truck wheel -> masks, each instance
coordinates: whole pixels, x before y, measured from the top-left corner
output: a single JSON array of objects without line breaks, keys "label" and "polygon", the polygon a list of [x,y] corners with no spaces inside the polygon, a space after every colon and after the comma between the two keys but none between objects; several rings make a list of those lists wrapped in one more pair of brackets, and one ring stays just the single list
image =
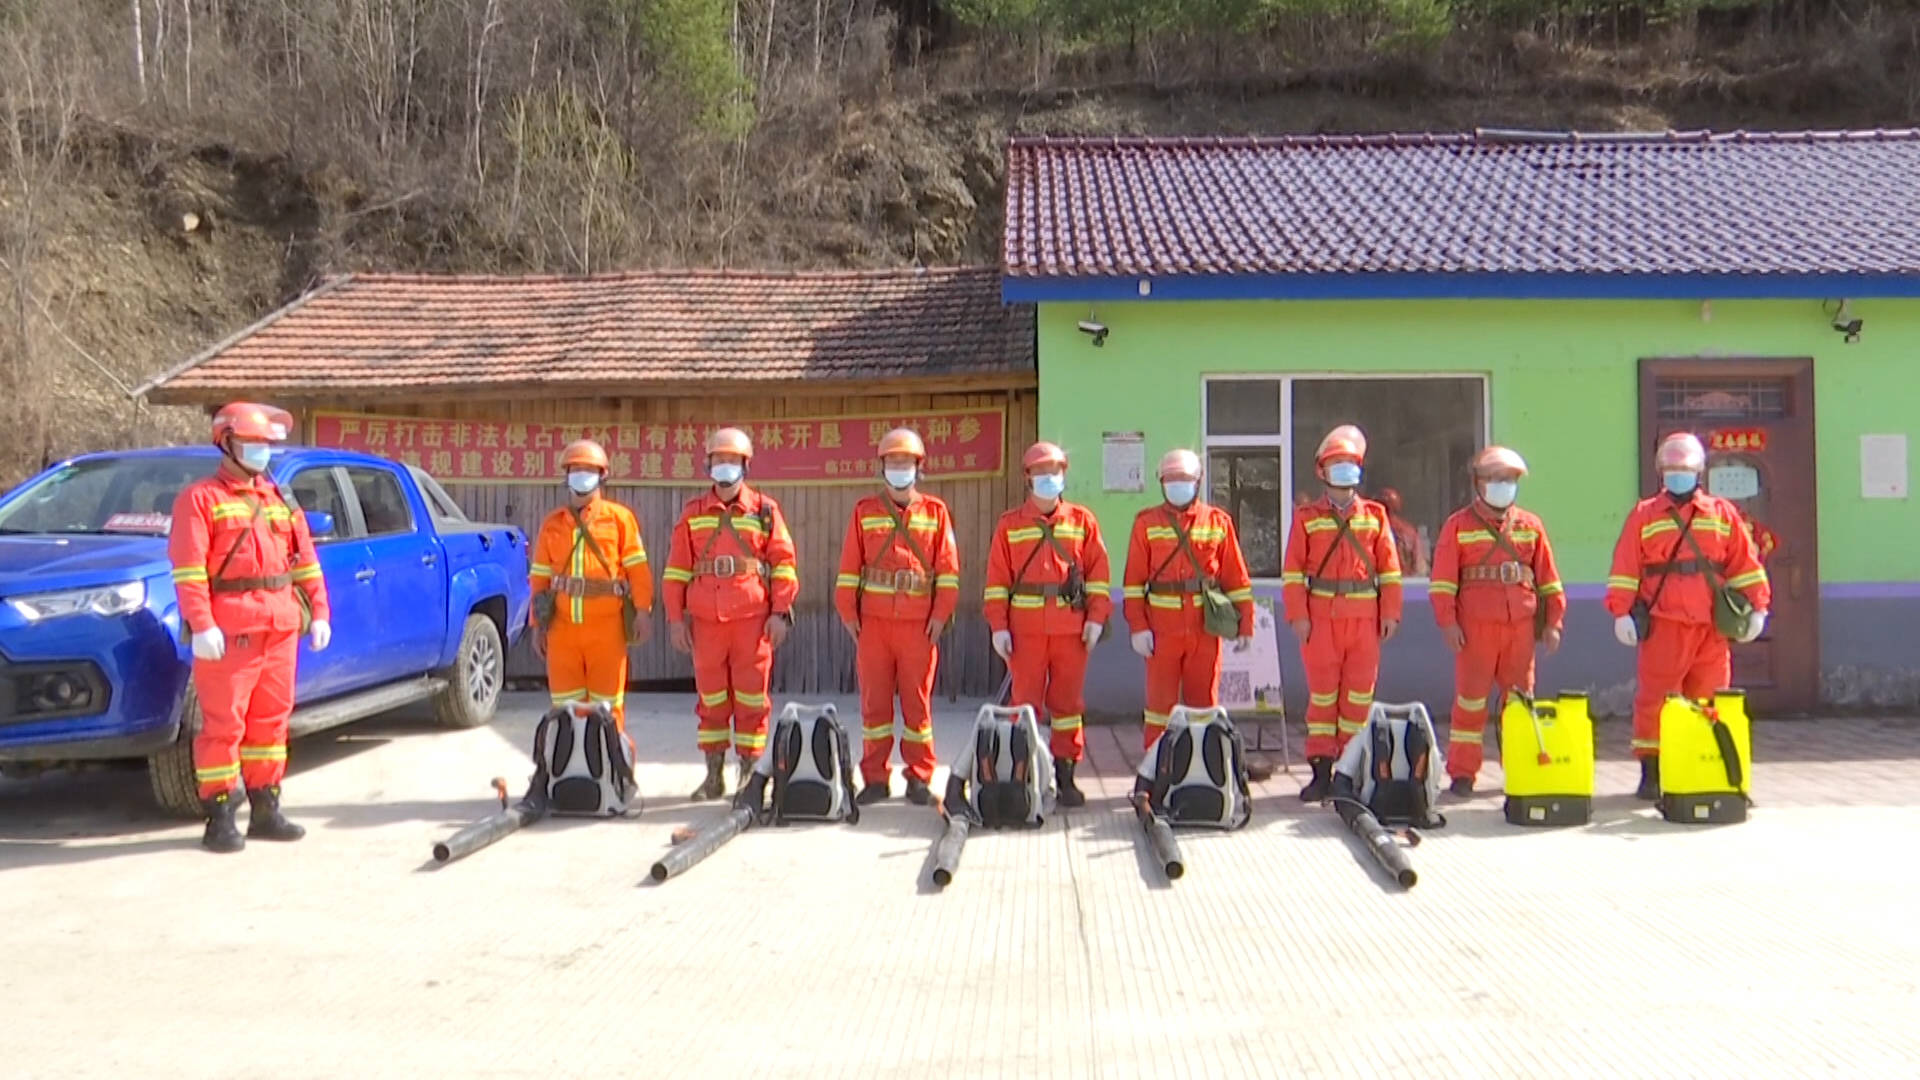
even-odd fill
[{"label": "truck wheel", "polygon": [[454,728],[471,728],[485,725],[493,719],[504,682],[505,656],[498,628],[491,618],[481,614],[471,614],[467,619],[454,663],[436,674],[449,684],[435,700],[436,717],[443,726]]},{"label": "truck wheel", "polygon": [[179,735],[174,743],[149,756],[147,763],[148,775],[153,796],[160,809],[170,816],[198,820],[203,814],[198,794],[198,785],[192,753],[193,742],[202,725],[202,715],[195,691],[190,683],[181,706],[181,722]]}]

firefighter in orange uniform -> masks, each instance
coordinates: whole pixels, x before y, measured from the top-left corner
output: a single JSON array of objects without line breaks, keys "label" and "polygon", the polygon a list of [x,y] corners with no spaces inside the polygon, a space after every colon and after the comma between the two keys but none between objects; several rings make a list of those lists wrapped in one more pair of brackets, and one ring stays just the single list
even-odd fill
[{"label": "firefighter in orange uniform", "polygon": [[1544,525],[1536,515],[1515,506],[1519,481],[1528,471],[1523,459],[1509,447],[1489,446],[1476,456],[1470,469],[1477,498],[1453,515],[1442,525],[1431,572],[1430,593],[1434,614],[1444,639],[1455,655],[1456,697],[1452,707],[1447,765],[1454,795],[1470,796],[1483,760],[1484,732],[1493,693],[1515,690],[1531,694],[1534,687],[1536,637],[1551,655],[1559,649],[1567,603]]},{"label": "firefighter in orange uniform", "polygon": [[1605,604],[1615,619],[1616,638],[1638,649],[1632,748],[1642,767],[1637,797],[1650,800],[1659,798],[1659,716],[1666,697],[1676,692],[1698,701],[1730,685],[1732,675],[1729,642],[1716,627],[1713,614],[1715,578],[1744,595],[1753,608],[1735,639],[1743,643],[1755,640],[1764,629],[1771,600],[1770,584],[1747,531],[1739,526],[1739,511],[1730,501],[1698,490],[1706,465],[1705,450],[1695,435],[1680,432],[1665,439],[1655,453],[1664,491],[1639,501],[1628,515],[1614,551]]},{"label": "firefighter in orange uniform", "polygon": [[886,434],[878,445],[886,492],[862,498],[854,507],[843,546],[835,590],[835,610],[856,642],[862,717],[862,789],[856,801],[868,806],[890,796],[890,761],[894,740],[894,703],[897,695],[904,730],[901,740],[909,800],[922,806],[931,802],[930,781],[936,765],[930,704],[938,656],[937,642],[958,605],[960,569],[950,513],[944,501],[916,490],[926,451],[919,434],[902,427]]},{"label": "firefighter in orange uniform", "polygon": [[[293,707],[298,648],[304,623],[313,651],[325,650],[331,638],[327,592],[308,527],[266,475],[272,444],[283,441],[292,422],[286,411],[255,404],[237,402],[218,411],[212,423],[212,441],[225,455],[214,475],[187,486],[174,501],[168,552],[182,619],[191,635],[192,678],[204,723],[192,746],[198,793],[208,818],[202,845],[219,854],[241,851],[247,838],[298,841],[306,830],[286,819],[278,801],[287,759],[288,720]],[[244,785],[251,807],[246,838],[236,828],[235,784]]]},{"label": "firefighter in orange uniform", "polygon": [[741,785],[766,747],[770,709],[768,694],[773,653],[787,637],[799,588],[794,544],[778,503],[745,484],[746,471],[753,452],[748,435],[735,427],[714,430],[705,448],[712,489],[687,502],[673,532],[668,564],[662,576],[671,645],[692,655],[698,701],[698,744],[706,759],[706,778],[691,798],[718,799],[726,792],[722,772],[730,736],[737,755]]},{"label": "firefighter in orange uniform", "polygon": [[1139,512],[1132,525],[1124,578],[1124,607],[1133,649],[1146,660],[1144,743],[1149,750],[1165,731],[1172,709],[1180,704],[1199,709],[1216,706],[1221,668],[1221,639],[1205,631],[1202,591],[1217,583],[1239,611],[1235,650],[1244,650],[1252,641],[1254,614],[1251,581],[1232,516],[1198,498],[1200,461],[1192,451],[1178,448],[1163,455],[1158,470],[1165,502]]},{"label": "firefighter in orange uniform", "polygon": [[1316,450],[1316,470],[1326,489],[1322,497],[1294,512],[1283,562],[1283,595],[1286,620],[1300,641],[1309,694],[1306,749],[1313,775],[1299,794],[1302,801],[1319,801],[1329,794],[1333,761],[1365,722],[1373,702],[1382,642],[1396,634],[1402,615],[1402,571],[1385,507],[1358,494],[1367,443],[1359,428],[1343,424],[1329,433]]},{"label": "firefighter in orange uniform", "polygon": [[1064,451],[1054,443],[1037,442],[1022,457],[1029,488],[1028,499],[999,518],[990,551],[983,610],[992,633],[992,647],[1009,665],[1012,704],[1029,706],[1050,716],[1050,742],[1060,803],[1071,808],[1086,802],[1074,779],[1077,765],[1084,756],[1084,683],[1089,654],[1099,640],[1112,609],[1109,559],[1093,513],[1062,498],[1068,462]]},{"label": "firefighter in orange uniform", "polygon": [[586,703],[606,705],[624,733],[624,702],[629,660],[628,643],[643,644],[650,638],[654,589],[639,523],[631,510],[605,497],[602,489],[609,470],[605,449],[589,439],[571,443],[561,455],[570,503],[546,516],[535,540],[530,571],[534,622],[534,649],[545,658],[552,705]]}]

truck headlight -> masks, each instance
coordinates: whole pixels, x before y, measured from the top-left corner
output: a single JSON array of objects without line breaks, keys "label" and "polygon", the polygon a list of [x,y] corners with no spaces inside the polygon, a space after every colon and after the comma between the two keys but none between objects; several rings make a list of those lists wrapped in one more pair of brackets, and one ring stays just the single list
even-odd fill
[{"label": "truck headlight", "polygon": [[143,580],[123,584],[27,595],[7,599],[8,605],[29,623],[81,613],[111,616],[126,614],[144,607],[147,597],[147,589]]}]

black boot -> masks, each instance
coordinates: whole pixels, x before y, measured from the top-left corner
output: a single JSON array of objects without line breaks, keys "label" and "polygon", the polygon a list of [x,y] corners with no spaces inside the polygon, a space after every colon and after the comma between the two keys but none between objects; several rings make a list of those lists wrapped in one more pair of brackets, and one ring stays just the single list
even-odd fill
[{"label": "black boot", "polygon": [[725,789],[723,774],[723,769],[726,756],[724,750],[719,752],[710,752],[705,755],[706,777],[702,784],[694,790],[690,797],[694,801],[714,800],[723,797]]},{"label": "black boot", "polygon": [[928,782],[909,774],[906,783],[906,798],[912,804],[922,806],[930,805],[933,800]]},{"label": "black boot", "polygon": [[1299,793],[1300,800],[1309,803],[1319,802],[1327,798],[1330,792],[1332,765],[1332,757],[1313,757],[1309,761],[1312,771],[1312,777]]},{"label": "black boot", "polygon": [[305,828],[287,820],[280,808],[278,784],[249,790],[250,818],[247,836],[264,840],[289,842],[301,839],[305,834]]},{"label": "black boot", "polygon": [[856,801],[859,805],[868,806],[884,801],[890,797],[890,774],[878,780],[865,782],[856,797]]},{"label": "black boot", "polygon": [[207,814],[207,822],[202,844],[207,850],[218,853],[234,853],[244,850],[245,840],[238,830],[235,819],[235,808],[232,792],[224,792],[210,799],[203,800],[202,805]]},{"label": "black boot", "polygon": [[1455,776],[1452,780],[1449,790],[1453,796],[1469,797],[1474,794],[1475,779],[1470,776]]},{"label": "black boot", "polygon": [[1071,808],[1083,806],[1086,801],[1084,793],[1075,784],[1075,775],[1076,762],[1063,759],[1055,759],[1054,768],[1058,791],[1057,801],[1061,806]]},{"label": "black boot", "polygon": [[1635,796],[1638,800],[1657,801],[1660,797],[1660,774],[1658,757],[1640,757],[1641,777]]},{"label": "black boot", "polygon": [[757,765],[757,757],[745,757],[737,760],[737,780],[735,788],[736,793],[744,791]]}]

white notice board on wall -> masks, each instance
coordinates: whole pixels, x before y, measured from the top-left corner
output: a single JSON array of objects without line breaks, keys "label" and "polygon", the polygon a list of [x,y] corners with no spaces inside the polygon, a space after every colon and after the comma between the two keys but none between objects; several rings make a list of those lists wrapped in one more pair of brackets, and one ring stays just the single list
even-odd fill
[{"label": "white notice board on wall", "polygon": [[1104,432],[1102,442],[1103,490],[1107,492],[1125,492],[1136,493],[1144,491],[1145,440],[1143,432]]},{"label": "white notice board on wall", "polygon": [[1903,499],[1908,497],[1908,440],[1905,434],[1861,435],[1861,496],[1865,499]]}]

